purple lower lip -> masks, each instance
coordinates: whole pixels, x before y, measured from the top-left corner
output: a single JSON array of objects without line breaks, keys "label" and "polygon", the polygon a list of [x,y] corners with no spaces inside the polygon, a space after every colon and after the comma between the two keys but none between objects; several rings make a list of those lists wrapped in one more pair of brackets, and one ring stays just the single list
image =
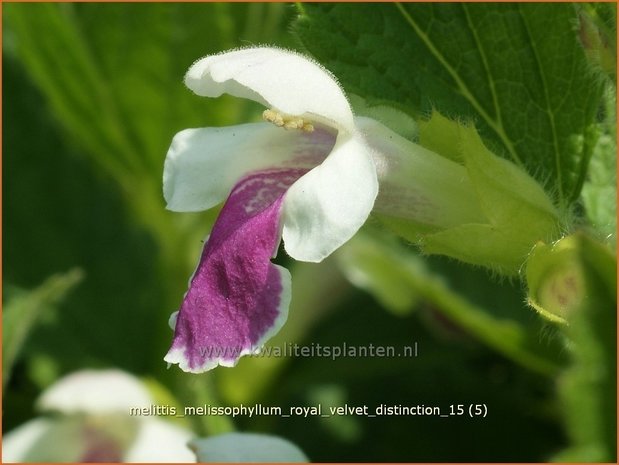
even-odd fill
[{"label": "purple lower lip", "polygon": [[277,169],[253,173],[245,177],[235,185],[219,216],[205,245],[199,263],[183,301],[176,323],[173,343],[166,359],[174,363],[180,363],[182,368],[195,372],[205,371],[218,365],[233,366],[241,355],[255,351],[282,326],[286,318],[290,283],[288,272],[270,262],[277,249],[281,234],[280,220],[284,196],[288,188],[308,170],[297,169]]}]

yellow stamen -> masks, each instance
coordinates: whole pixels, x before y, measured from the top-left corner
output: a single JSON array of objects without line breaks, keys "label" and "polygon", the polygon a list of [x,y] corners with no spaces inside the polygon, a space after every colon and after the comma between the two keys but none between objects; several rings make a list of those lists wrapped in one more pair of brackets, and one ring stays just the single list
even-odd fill
[{"label": "yellow stamen", "polygon": [[263,112],[263,119],[285,129],[299,129],[308,132],[314,132],[314,126],[309,122],[300,117],[285,115],[271,109],[268,109]]}]

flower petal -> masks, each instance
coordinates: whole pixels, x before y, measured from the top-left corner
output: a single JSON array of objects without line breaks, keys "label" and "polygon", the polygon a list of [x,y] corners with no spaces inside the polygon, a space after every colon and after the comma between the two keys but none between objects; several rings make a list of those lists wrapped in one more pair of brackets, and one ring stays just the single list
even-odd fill
[{"label": "flower petal", "polygon": [[280,169],[254,173],[244,178],[234,187],[213,228],[209,239],[204,248],[201,259],[184,299],[176,321],[174,340],[165,360],[170,363],[178,363],[182,370],[197,373],[206,371],[218,365],[234,366],[242,355],[253,353],[285,323],[290,297],[290,276],[287,270],[270,262],[280,241],[280,219],[284,192],[306,171],[297,169]]},{"label": "flower petal", "polygon": [[2,441],[2,463],[10,463],[25,462],[28,458],[28,454],[53,427],[54,421],[47,418],[35,418],[12,430],[5,434]]},{"label": "flower petal", "polygon": [[198,462],[209,463],[217,462],[232,463],[248,463],[265,462],[278,463],[309,462],[308,458],[296,445],[280,437],[265,434],[245,433],[229,433],[202,439],[198,439],[190,441],[190,447],[195,450]]},{"label": "flower petal", "polygon": [[79,415],[61,416],[50,418],[36,418],[9,432],[3,439],[2,446],[3,462],[38,463],[53,463],[112,462],[119,462],[122,458],[122,441],[116,441],[110,434],[106,434],[105,428],[116,419],[119,423],[112,425],[119,432],[123,432],[130,435],[131,431],[124,431],[122,423],[126,422],[126,417],[118,416],[98,416],[96,421],[92,421],[93,417]]},{"label": "flower petal", "polygon": [[285,166],[301,168],[310,168],[320,163],[331,150],[335,142],[335,135],[320,127],[310,133],[299,131],[287,131],[267,123],[255,123],[221,128],[187,129],[176,134],[166,157],[163,180],[164,196],[168,204],[167,208],[174,211],[202,211],[217,205],[225,199],[236,182],[248,173],[265,169]]},{"label": "flower petal", "polygon": [[467,223],[484,223],[486,218],[481,209],[473,186],[463,165],[435,153],[398,135],[374,119],[358,116],[355,121],[371,148],[380,183],[380,191],[374,206],[374,212],[383,215],[417,225],[420,230],[427,231]]},{"label": "flower petal", "polygon": [[268,47],[243,49],[205,57],[193,64],[185,76],[185,84],[198,95],[210,97],[218,97],[224,93],[243,98],[250,99],[290,115],[310,117],[326,124],[352,132],[354,128],[353,115],[349,104],[342,90],[334,77],[320,65],[301,55],[291,51]]},{"label": "flower petal", "polygon": [[371,212],[378,190],[378,184],[375,167],[367,145],[359,133],[351,135],[339,135],[334,149],[325,161],[298,180],[286,193],[283,223],[283,237],[285,248],[289,255],[298,260],[312,262],[319,262],[352,237],[363,224]]},{"label": "flower petal", "polygon": [[119,412],[127,412],[129,408],[135,407],[140,408],[150,406],[152,402],[151,396],[138,379],[120,370],[112,369],[108,370],[84,370],[67,375],[45,390],[38,402],[39,408],[44,411],[59,411],[65,414],[78,413],[86,413],[99,414]]},{"label": "flower petal", "polygon": [[136,437],[123,457],[123,461],[129,463],[190,463],[195,461],[195,457],[187,445],[189,441],[193,436],[191,432],[172,423],[158,418],[146,417],[142,419],[139,430]]}]

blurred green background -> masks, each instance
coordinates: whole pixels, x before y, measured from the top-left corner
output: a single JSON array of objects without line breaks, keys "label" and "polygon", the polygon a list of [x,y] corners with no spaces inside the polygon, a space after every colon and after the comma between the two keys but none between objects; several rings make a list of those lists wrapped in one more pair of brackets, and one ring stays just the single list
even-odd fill
[{"label": "blurred green background", "polygon": [[147,380],[179,405],[259,403],[284,407],[303,405],[436,405],[446,409],[452,404],[486,403],[489,415],[486,419],[421,417],[345,418],[292,418],[260,417],[248,419],[194,418],[185,421],[199,436],[232,430],[264,432],[280,435],[299,445],[313,461],[545,461],[569,445],[555,381],[567,358],[559,333],[525,306],[521,283],[499,279],[482,270],[439,258],[419,258],[411,247],[403,247],[371,221],[366,232],[323,264],[292,263],[281,252],[278,261],[290,268],[293,276],[293,301],[286,327],[272,342],[405,346],[418,342],[418,358],[274,359],[242,359],[235,369],[220,368],[198,377],[167,366],[162,360],[172,337],[167,318],[178,306],[216,212],[185,214],[166,212],[161,192],[162,165],[172,136],[183,128],[234,124],[260,118],[260,107],[232,98],[201,99],[183,87],[182,78],[188,67],[201,56],[235,47],[269,43],[297,49],[301,45],[289,31],[298,10],[292,4],[3,4],[3,300],[5,312],[13,306],[22,310],[23,344],[15,344],[15,363],[4,392],[3,430],[7,432],[37,415],[33,403],[42,390],[63,375],[82,368],[118,367]]}]

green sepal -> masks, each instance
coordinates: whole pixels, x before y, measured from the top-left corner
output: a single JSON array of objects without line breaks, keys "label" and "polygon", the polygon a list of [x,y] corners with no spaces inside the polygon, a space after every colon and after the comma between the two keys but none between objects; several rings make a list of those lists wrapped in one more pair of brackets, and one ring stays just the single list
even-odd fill
[{"label": "green sepal", "polygon": [[[423,147],[410,143],[405,150],[409,150],[397,170],[383,185],[387,186],[391,183],[407,186],[413,192],[423,192],[423,196],[400,197],[400,202],[412,204],[409,214],[403,207],[400,214],[394,207],[393,214],[382,215],[381,219],[399,235],[420,245],[424,253],[446,255],[465,262],[486,267],[504,275],[514,275],[519,272],[533,246],[540,241],[551,241],[559,237],[561,221],[557,210],[540,184],[520,167],[496,155],[488,149],[473,126],[448,119],[434,111],[429,121],[420,124],[419,140]],[[432,215],[418,216],[414,203],[421,201],[437,206]],[[426,168],[426,160],[439,169]]]},{"label": "green sepal", "polygon": [[[550,321],[568,324],[575,313],[584,311],[591,306],[591,301],[597,299],[588,283],[592,275],[597,279],[596,289],[600,284],[606,300],[616,298],[616,277],[615,262],[609,249],[581,234],[576,234],[564,238],[552,244],[538,243],[533,250],[527,262],[526,277],[528,288],[528,303],[541,315]],[[591,265],[595,266],[593,270],[586,269]],[[586,252],[587,260],[582,259]]]}]

